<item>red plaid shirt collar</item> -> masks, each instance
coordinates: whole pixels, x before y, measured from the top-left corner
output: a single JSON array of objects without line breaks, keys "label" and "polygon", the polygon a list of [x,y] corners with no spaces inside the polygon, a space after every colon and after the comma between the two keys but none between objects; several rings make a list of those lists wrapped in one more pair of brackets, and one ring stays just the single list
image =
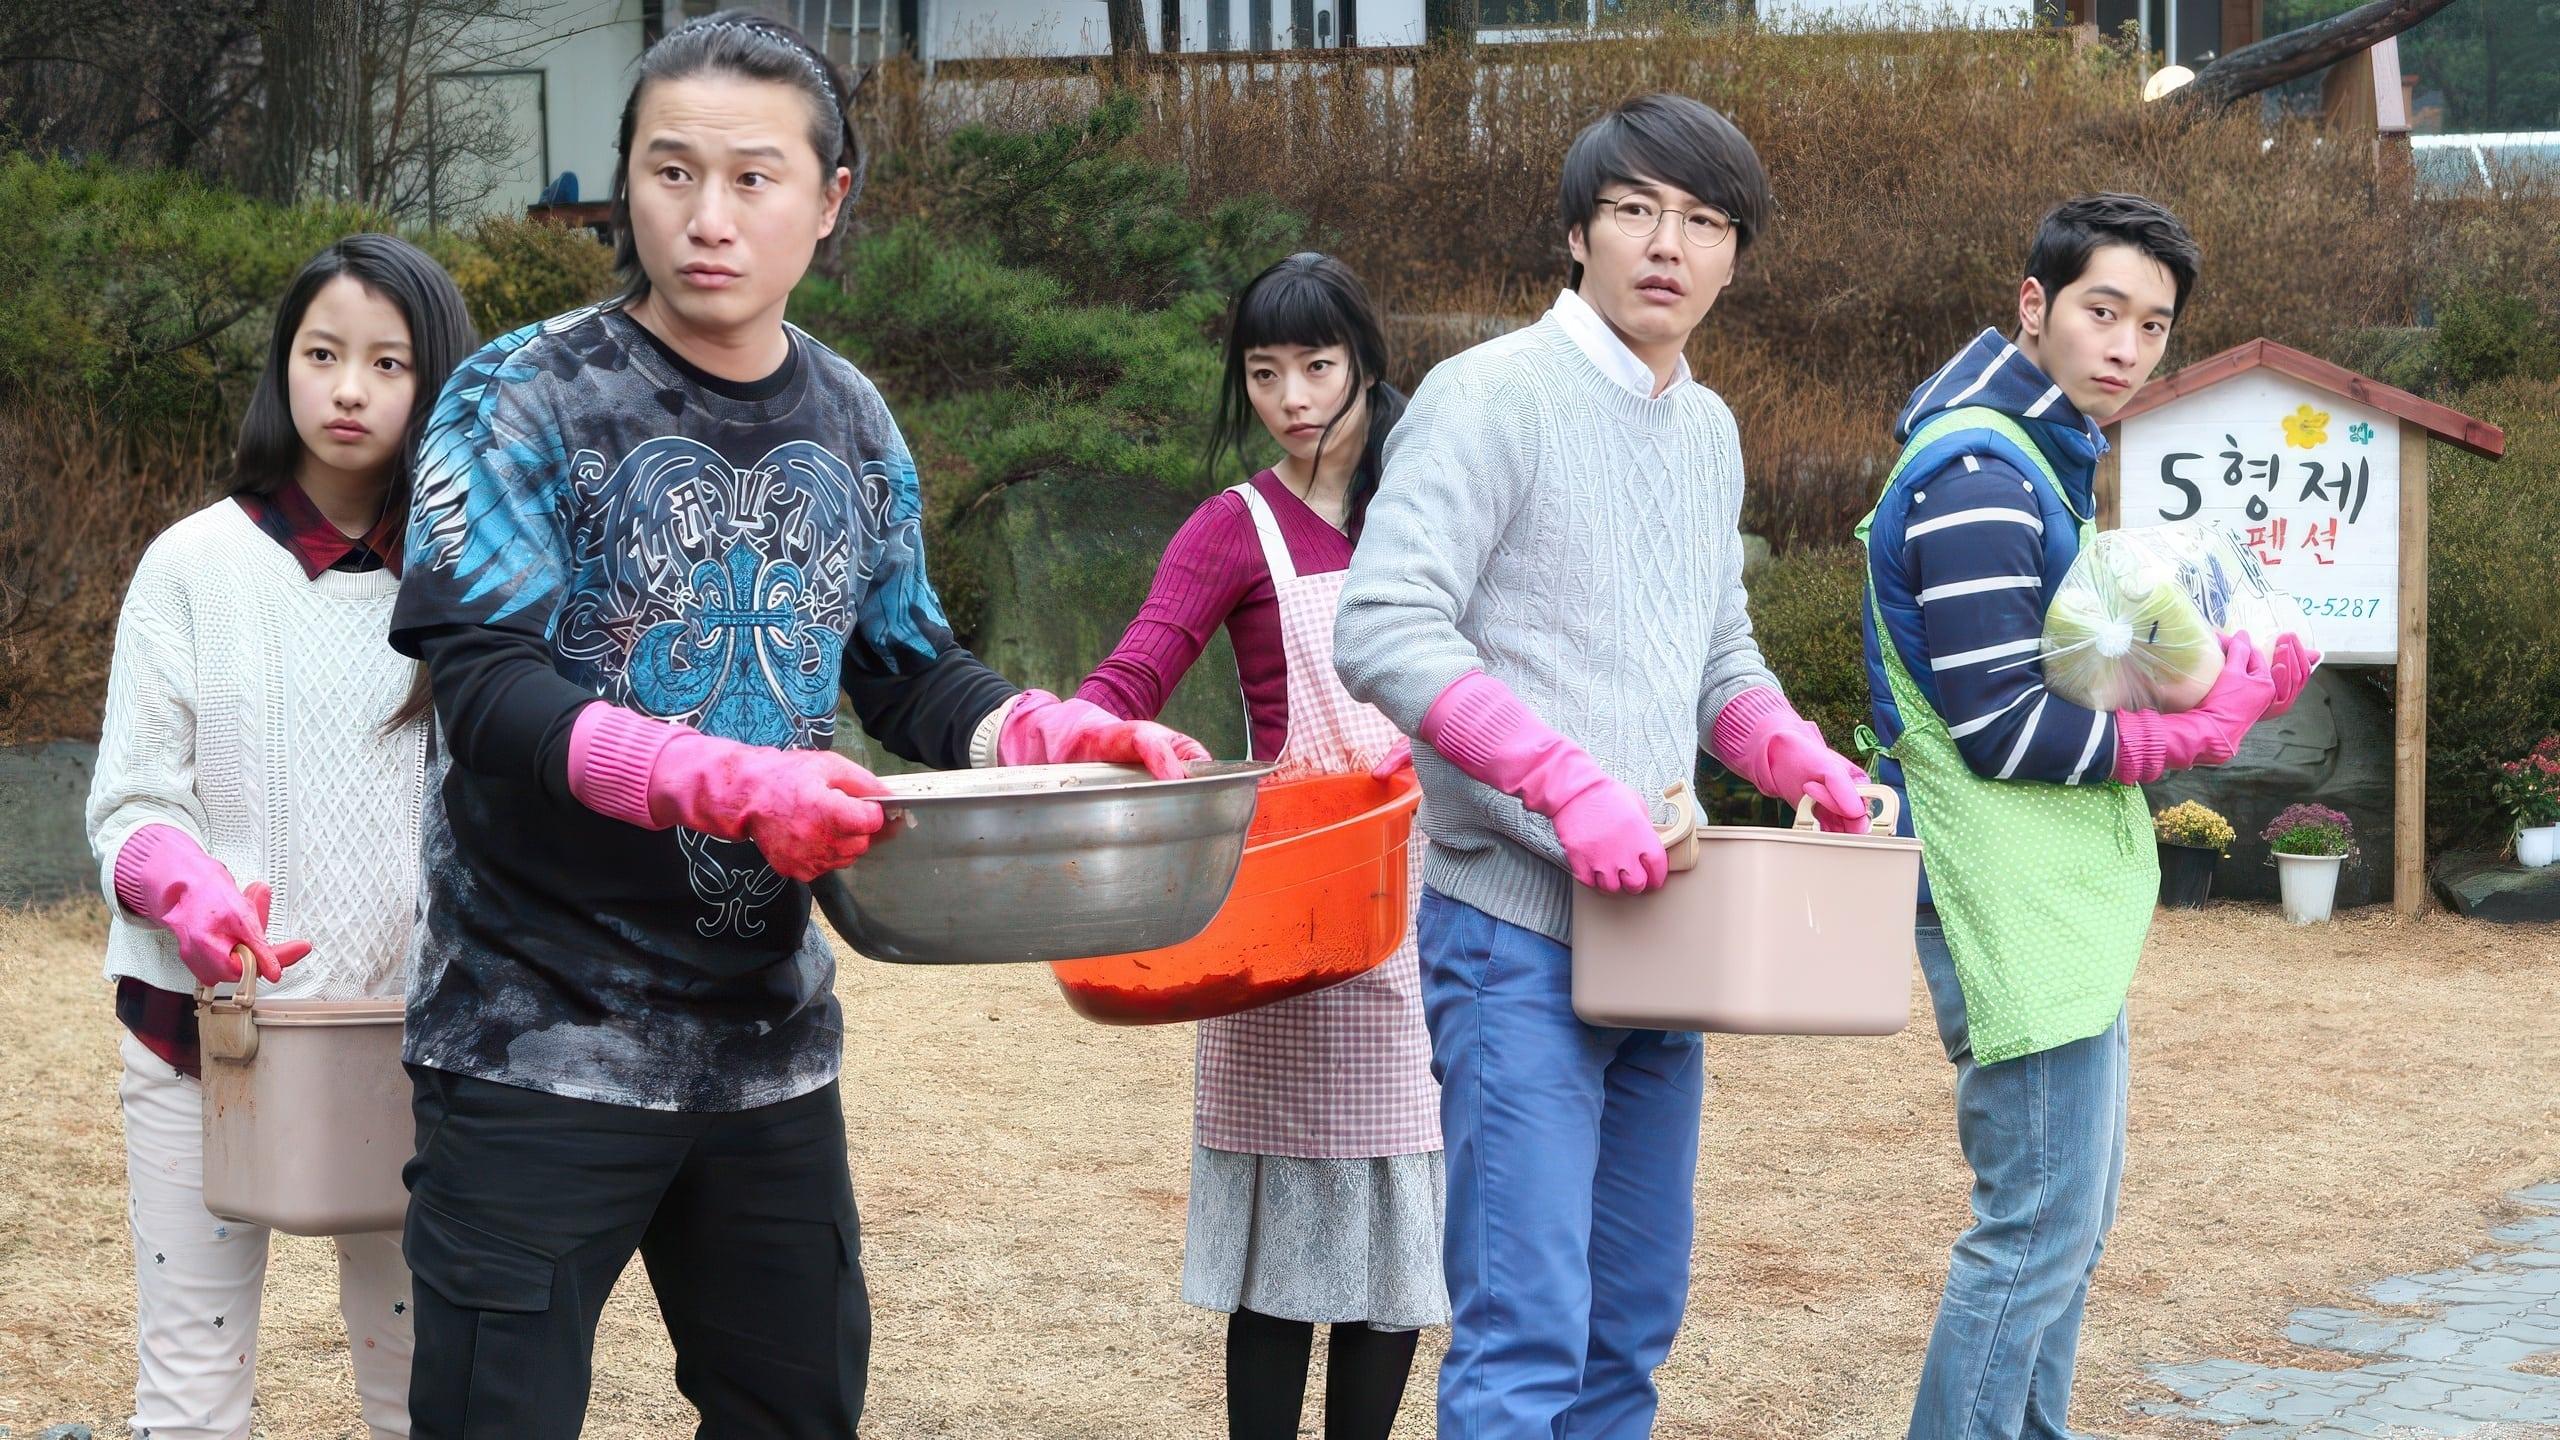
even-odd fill
[{"label": "red plaid shirt collar", "polygon": [[194,996],[154,987],[136,977],[119,977],[115,998],[116,1015],[146,1049],[184,1075],[201,1080],[200,1031]]},{"label": "red plaid shirt collar", "polygon": [[268,495],[243,494],[235,499],[258,527],[294,555],[309,579],[316,579],[333,568],[357,572],[387,567],[395,576],[400,573],[402,557],[402,527],[388,516],[367,535],[349,538],[330,521],[298,483],[287,483]]}]

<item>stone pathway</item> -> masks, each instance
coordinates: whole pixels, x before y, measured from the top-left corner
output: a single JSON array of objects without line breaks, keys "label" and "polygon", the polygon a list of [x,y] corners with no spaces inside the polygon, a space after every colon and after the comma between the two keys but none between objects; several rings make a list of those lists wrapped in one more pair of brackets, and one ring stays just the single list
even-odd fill
[{"label": "stone pathway", "polygon": [[2233,1426],[2225,1440],[2372,1440],[2376,1437],[2462,1436],[2480,1440],[2521,1440],[2527,1436],[2560,1436],[2560,1183],[2517,1192],[2512,1200],[2544,1212],[2497,1228],[2489,1236],[2506,1247],[2451,1270],[2383,1280],[2363,1292],[2378,1306],[2402,1311],[2424,1306],[2426,1313],[2320,1308],[2295,1311],[2285,1335],[2297,1344],[2369,1359],[2351,1369],[2315,1370],[2216,1360],[2153,1368],[2153,1376],[2182,1399],[2140,1406],[2151,1413]]}]

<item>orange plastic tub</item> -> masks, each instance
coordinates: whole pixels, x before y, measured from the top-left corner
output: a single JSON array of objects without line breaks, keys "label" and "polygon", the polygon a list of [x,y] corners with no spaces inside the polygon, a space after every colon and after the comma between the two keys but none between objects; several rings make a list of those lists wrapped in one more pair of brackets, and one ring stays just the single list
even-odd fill
[{"label": "orange plastic tub", "polygon": [[1421,793],[1409,768],[1386,782],[1358,773],[1263,784],[1238,875],[1228,900],[1206,930],[1188,943],[1156,950],[1052,964],[1061,988],[1073,1009],[1100,1023],[1132,1025],[1193,1021],[1231,1014],[1341,983],[1377,967],[1403,940],[1412,899],[1408,847]]}]

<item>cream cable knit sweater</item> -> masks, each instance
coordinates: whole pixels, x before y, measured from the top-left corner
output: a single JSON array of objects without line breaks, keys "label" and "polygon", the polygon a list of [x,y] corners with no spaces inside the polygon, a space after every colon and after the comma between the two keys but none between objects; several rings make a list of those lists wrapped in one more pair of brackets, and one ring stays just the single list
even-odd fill
[{"label": "cream cable knit sweater", "polygon": [[[399,994],[415,905],[426,727],[422,722],[386,738],[379,727],[406,695],[412,667],[385,640],[398,581],[388,570],[307,577],[296,560],[227,498],[179,522],[154,541],[136,570],[120,617],[98,761],[87,812],[90,841],[112,906],[115,858],[126,838],[146,824],[169,824],[192,836],[242,884],[264,879],[274,890],[270,937],[309,939],[315,949],[268,992],[280,998],[342,998]],[[168,933],[116,909],[104,970],[179,992],[194,985]]]}]

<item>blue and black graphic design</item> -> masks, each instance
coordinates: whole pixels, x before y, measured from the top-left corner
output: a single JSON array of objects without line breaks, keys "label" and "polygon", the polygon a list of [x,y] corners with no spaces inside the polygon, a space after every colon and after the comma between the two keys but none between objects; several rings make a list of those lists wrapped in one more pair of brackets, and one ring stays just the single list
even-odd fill
[{"label": "blue and black graphic design", "polygon": [[[638,711],[732,740],[778,748],[822,748],[831,739],[845,632],[864,584],[877,510],[857,503],[855,474],[843,459],[806,440],[788,441],[751,464],[736,468],[698,440],[669,435],[644,441],[615,465],[584,449],[570,461],[580,553],[554,635],[562,660]],[[696,926],[705,935],[762,933],[756,910],[783,893],[783,883],[751,843],[722,841],[689,831],[678,835],[694,894],[712,909]]]},{"label": "blue and black graphic design", "polygon": [[831,735],[844,637],[868,575],[875,517],[856,501],[856,475],[843,459],[808,441],[789,441],[751,464],[735,467],[697,440],[673,435],[644,441],[609,470],[596,452],[582,451],[572,459],[580,553],[555,636],[560,655],[637,710],[742,742],[788,749],[824,745]]}]

